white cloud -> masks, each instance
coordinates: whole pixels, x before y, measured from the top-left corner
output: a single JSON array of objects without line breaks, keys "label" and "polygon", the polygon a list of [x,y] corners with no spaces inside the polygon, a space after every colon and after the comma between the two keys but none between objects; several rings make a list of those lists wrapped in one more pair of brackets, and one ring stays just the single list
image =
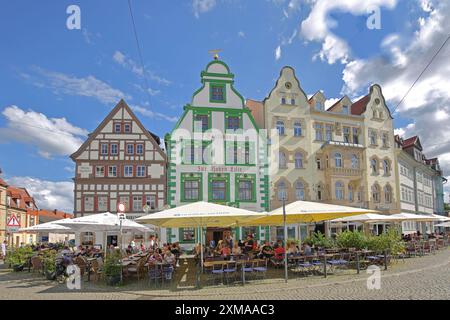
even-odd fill
[{"label": "white cloud", "polygon": [[243,31],[239,31],[238,33],[238,37],[243,38],[245,38],[245,33]]},{"label": "white cloud", "polygon": [[216,0],[193,0],[192,3],[192,7],[196,18],[199,18],[200,14],[207,12],[211,10],[216,6],[217,2]]},{"label": "white cloud", "polygon": [[326,110],[333,105],[338,101],[341,99],[339,98],[329,98],[331,99],[327,99],[324,104]]},{"label": "white cloud", "polygon": [[65,181],[56,181],[58,182],[43,180],[32,177],[12,177],[7,180],[9,184],[19,187],[24,187],[36,201],[37,206],[41,209],[53,210],[55,209],[64,211],[68,213],[72,213],[74,208],[73,203],[73,195],[74,186],[73,182]]},{"label": "white cloud", "polygon": [[64,118],[49,118],[45,115],[31,110],[25,111],[18,107],[13,105],[5,108],[2,113],[5,117],[7,121],[7,127],[0,129],[0,141],[9,141],[13,140],[29,144],[37,148],[39,154],[43,157],[50,158],[54,155],[61,156],[66,156],[76,151],[83,142],[87,136],[88,132],[84,129],[77,127],[70,123]]},{"label": "white cloud", "polygon": [[275,51],[275,59],[278,60],[281,58],[281,46],[278,46]]},{"label": "white cloud", "polygon": [[[140,77],[144,77],[144,71],[141,66],[132,59],[128,57],[123,53],[119,51],[115,51],[113,55],[113,61],[114,61],[123,67],[129,70],[135,74]],[[160,76],[159,76],[152,71],[150,71],[146,70],[147,75],[151,80],[163,85],[170,85],[171,81],[168,80]]]},{"label": "white cloud", "polygon": [[35,74],[26,74],[22,73],[22,78],[36,86],[42,88],[48,88],[58,95],[63,94],[75,96],[82,96],[94,98],[105,104],[109,105],[117,102],[121,99],[132,99],[132,97],[125,94],[121,91],[112,87],[108,84],[90,75],[83,78],[77,78],[77,77],[58,72],[51,71],[38,67],[34,67]]},{"label": "white cloud", "polygon": [[178,121],[178,117],[174,117],[158,112],[151,111],[150,109],[141,106],[131,105],[130,108],[135,112],[153,119],[161,120],[165,120],[171,122],[176,122]]},{"label": "white cloud", "polygon": [[301,24],[301,34],[306,41],[313,41],[322,42],[322,50],[314,57],[319,57],[330,64],[332,64],[338,61],[345,64],[351,54],[350,48],[346,42],[331,32],[331,29],[337,27],[337,22],[328,16],[332,12],[350,13],[357,16],[366,15],[375,7],[386,7],[392,10],[396,5],[398,0],[368,0],[364,1],[356,0],[318,0],[312,3],[312,7],[308,16]]}]

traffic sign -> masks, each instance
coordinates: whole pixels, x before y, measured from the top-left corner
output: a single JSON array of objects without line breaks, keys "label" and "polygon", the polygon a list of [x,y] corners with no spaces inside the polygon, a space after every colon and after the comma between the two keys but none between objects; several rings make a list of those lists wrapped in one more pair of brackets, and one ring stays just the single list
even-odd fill
[{"label": "traffic sign", "polygon": [[7,224],[7,231],[10,232],[18,232],[20,227],[20,223],[15,215],[12,215],[8,221]]}]

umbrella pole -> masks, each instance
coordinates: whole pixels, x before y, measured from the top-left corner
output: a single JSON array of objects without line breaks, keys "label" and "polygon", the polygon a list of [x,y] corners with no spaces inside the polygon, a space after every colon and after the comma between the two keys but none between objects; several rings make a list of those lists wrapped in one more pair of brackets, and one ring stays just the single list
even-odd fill
[{"label": "umbrella pole", "polygon": [[285,282],[286,284],[288,281],[288,266],[287,249],[287,229],[286,218],[285,201],[285,197],[283,197],[283,215],[284,233],[284,243],[285,251],[284,256]]}]

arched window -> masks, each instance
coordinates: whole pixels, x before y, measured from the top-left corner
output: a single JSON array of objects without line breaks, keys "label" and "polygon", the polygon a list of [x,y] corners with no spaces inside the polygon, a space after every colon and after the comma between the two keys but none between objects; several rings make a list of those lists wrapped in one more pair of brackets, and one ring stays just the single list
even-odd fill
[{"label": "arched window", "polygon": [[359,167],[359,163],[358,156],[354,154],[352,156],[351,162],[352,160],[352,168],[354,169],[358,169]]},{"label": "arched window", "polygon": [[304,184],[302,182],[298,181],[295,186],[296,199],[299,200],[305,200],[305,191]]},{"label": "arched window", "polygon": [[317,200],[323,200],[324,196],[324,193],[322,185],[318,185],[316,190],[316,194]]},{"label": "arched window", "polygon": [[372,159],[370,163],[371,163],[371,170],[373,174],[377,174],[378,172],[378,161],[376,159]]},{"label": "arched window", "polygon": [[348,191],[349,201],[352,202],[353,202],[354,199],[353,188],[351,185],[348,185]]},{"label": "arched window", "polygon": [[284,104],[282,105],[286,104],[286,98],[282,97],[284,98],[281,98],[281,104]]},{"label": "arched window", "polygon": [[373,185],[372,188],[372,198],[373,202],[378,203],[380,202],[380,194],[378,185]]},{"label": "arched window", "polygon": [[278,201],[287,200],[287,190],[286,185],[284,181],[282,181],[278,183]]},{"label": "arched window", "polygon": [[384,176],[385,175],[387,176],[390,175],[390,165],[388,160],[384,160],[383,163]]},{"label": "arched window", "polygon": [[294,136],[298,137],[301,136],[302,136],[302,126],[300,122],[296,122],[294,125]]},{"label": "arched window", "polygon": [[384,189],[384,193],[385,203],[391,203],[392,201],[392,190],[390,186],[391,185],[386,185]]},{"label": "arched window", "polygon": [[303,157],[302,153],[298,152],[295,155],[295,168],[303,168]]},{"label": "arched window", "polygon": [[279,154],[279,168],[285,168],[287,167],[286,160],[286,156],[284,152],[280,151]]},{"label": "arched window", "polygon": [[342,155],[339,153],[335,153],[335,167],[337,168],[341,168],[342,166]]},{"label": "arched window", "polygon": [[336,182],[335,187],[335,192],[336,200],[343,200],[344,198],[344,186],[342,182]]},{"label": "arched window", "polygon": [[282,121],[277,121],[276,123],[276,127],[279,135],[281,136],[285,134],[285,129],[284,122]]}]

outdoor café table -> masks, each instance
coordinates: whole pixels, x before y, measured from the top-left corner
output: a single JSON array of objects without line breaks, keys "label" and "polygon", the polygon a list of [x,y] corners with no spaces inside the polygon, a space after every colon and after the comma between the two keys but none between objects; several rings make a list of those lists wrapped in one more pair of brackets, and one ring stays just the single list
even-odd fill
[{"label": "outdoor caf\u00e9 table", "polygon": [[323,262],[324,270],[324,276],[326,279],[327,275],[327,259],[332,258],[336,255],[332,253],[320,253],[311,256],[314,257],[321,258]]}]

